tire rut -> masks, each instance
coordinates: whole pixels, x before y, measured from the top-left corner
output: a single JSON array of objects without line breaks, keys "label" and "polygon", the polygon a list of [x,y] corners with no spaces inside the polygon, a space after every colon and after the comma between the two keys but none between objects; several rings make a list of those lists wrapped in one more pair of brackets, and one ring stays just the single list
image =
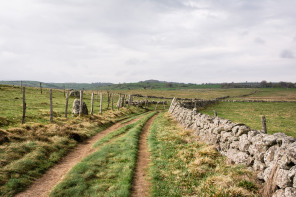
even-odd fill
[{"label": "tire rut", "polygon": [[150,161],[150,153],[148,150],[147,142],[147,138],[149,133],[149,129],[154,120],[157,116],[157,114],[147,121],[147,122],[143,128],[139,139],[139,147],[136,167],[135,172],[133,179],[131,194],[132,197],[143,197],[148,196],[149,192],[150,182],[149,182],[147,174]]}]

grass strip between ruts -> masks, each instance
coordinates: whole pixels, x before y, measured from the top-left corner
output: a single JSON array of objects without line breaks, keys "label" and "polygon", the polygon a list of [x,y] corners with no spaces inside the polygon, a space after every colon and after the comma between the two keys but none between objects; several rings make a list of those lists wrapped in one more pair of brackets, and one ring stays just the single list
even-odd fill
[{"label": "grass strip between ruts", "polygon": [[201,197],[228,196],[255,196],[258,192],[258,187],[255,183],[256,178],[253,173],[241,165],[227,165],[224,158],[213,147],[199,141],[197,136],[192,136],[192,131],[181,128],[171,118],[168,113],[161,113],[155,119],[150,128],[150,132],[148,138],[148,144],[151,154],[150,174],[151,180],[151,196],[197,196]]},{"label": "grass strip between ruts", "polygon": [[[138,121],[133,123],[126,125],[115,131],[111,133],[110,133],[104,137],[102,138],[93,145],[93,147],[97,147],[102,145],[108,142],[112,139],[117,137],[125,133],[131,129],[132,128],[139,124],[139,121],[142,121],[140,120]],[[134,117],[127,119],[130,121],[139,117],[140,115]],[[129,122],[127,121],[123,121],[122,123]]]},{"label": "grass strip between ruts", "polygon": [[144,125],[157,112],[154,112],[147,115],[141,119],[131,128],[128,131],[125,135],[102,147],[97,151],[88,156],[75,166],[72,169],[61,183],[57,185],[51,193],[50,196],[129,196],[135,167],[136,166],[138,147],[139,134],[140,134]]}]

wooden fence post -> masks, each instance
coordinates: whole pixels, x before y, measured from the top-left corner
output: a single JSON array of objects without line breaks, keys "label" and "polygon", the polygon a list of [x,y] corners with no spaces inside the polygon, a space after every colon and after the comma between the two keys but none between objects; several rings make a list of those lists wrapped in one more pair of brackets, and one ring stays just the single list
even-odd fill
[{"label": "wooden fence post", "polygon": [[20,86],[21,92],[23,91],[22,82],[21,80],[20,83],[21,88]]},{"label": "wooden fence post", "polygon": [[93,111],[94,99],[94,93],[92,93],[91,98],[91,115],[93,115]]},{"label": "wooden fence post", "polygon": [[129,108],[131,104],[131,95],[129,95],[128,106]]},{"label": "wooden fence post", "polygon": [[65,96],[65,84],[64,86],[64,98]]},{"label": "wooden fence post", "polygon": [[25,118],[26,108],[25,93],[25,88],[24,86],[22,91],[23,93],[23,111],[22,124],[26,123],[25,122]]},{"label": "wooden fence post", "polygon": [[66,100],[65,113],[65,118],[67,118],[68,106],[69,95],[69,91],[68,90],[66,96]]},{"label": "wooden fence post", "polygon": [[123,94],[121,107],[125,107],[125,96],[127,95]]},{"label": "wooden fence post", "polygon": [[83,106],[83,92],[84,91],[80,90],[80,101],[79,112],[79,116],[83,115],[82,114]]},{"label": "wooden fence post", "polygon": [[261,116],[262,127],[262,131],[265,133],[267,133],[266,120],[265,116]]},{"label": "wooden fence post", "polygon": [[102,103],[103,97],[102,93],[100,93],[100,114],[102,114]]},{"label": "wooden fence post", "polygon": [[214,117],[217,117],[217,113],[216,110],[213,110],[214,114]]},{"label": "wooden fence post", "polygon": [[40,81],[40,89],[42,95],[42,83]]},{"label": "wooden fence post", "polygon": [[50,89],[50,122],[53,122],[53,109],[52,96],[52,89]]},{"label": "wooden fence post", "polygon": [[110,104],[110,98],[109,94],[110,94],[107,90],[107,103],[108,101],[107,109],[108,111]]},{"label": "wooden fence post", "polygon": [[118,111],[121,106],[121,93],[119,93],[119,98],[117,104],[117,109]]},{"label": "wooden fence post", "polygon": [[97,92],[97,96],[96,94],[97,103],[99,101],[98,96],[98,89]]},{"label": "wooden fence post", "polygon": [[112,93],[111,104],[112,110],[113,112],[113,98],[114,94]]}]

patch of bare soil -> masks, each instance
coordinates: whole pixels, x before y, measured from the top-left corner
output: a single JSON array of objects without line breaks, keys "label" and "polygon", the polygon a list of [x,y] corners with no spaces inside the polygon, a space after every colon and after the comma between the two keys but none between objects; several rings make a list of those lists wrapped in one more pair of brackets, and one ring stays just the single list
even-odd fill
[{"label": "patch of bare soil", "polygon": [[150,127],[157,115],[156,115],[149,119],[148,121],[143,128],[143,129],[140,135],[139,142],[138,158],[135,172],[134,176],[133,181],[131,196],[134,197],[141,197],[148,196],[150,184],[147,176],[149,164],[150,162],[150,152],[148,151],[147,144],[147,139]]},{"label": "patch of bare soil", "polygon": [[143,117],[140,117],[123,124],[117,123],[107,129],[100,132],[94,136],[83,143],[78,145],[67,155],[57,164],[51,168],[40,178],[35,181],[29,188],[15,196],[19,197],[45,197],[49,196],[50,191],[61,181],[68,171],[78,163],[85,157],[97,150],[96,148],[92,148],[92,145],[97,141],[108,134],[128,124],[133,123]]}]

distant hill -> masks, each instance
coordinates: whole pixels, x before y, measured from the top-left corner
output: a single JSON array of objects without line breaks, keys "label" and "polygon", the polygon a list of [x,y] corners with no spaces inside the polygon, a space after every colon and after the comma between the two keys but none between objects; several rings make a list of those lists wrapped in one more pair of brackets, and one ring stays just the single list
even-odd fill
[{"label": "distant hill", "polygon": [[[223,83],[211,83],[199,84],[187,83],[169,82],[156,80],[150,79],[152,80],[147,80],[134,83],[121,83],[117,84],[109,83],[42,83],[42,88],[47,88],[64,89],[64,87],[67,89],[74,89],[81,90],[79,89],[92,90],[122,90],[143,89],[155,89],[170,90],[193,89],[202,89],[225,88],[283,88],[295,88],[296,84],[289,82],[268,82],[264,81],[260,82]],[[41,86],[39,81],[23,81],[23,86],[37,87]],[[20,85],[20,81],[0,81],[0,84],[15,85]]]},{"label": "distant hill", "polygon": [[[169,89],[173,90],[178,89],[190,89],[213,88],[221,88],[221,84],[202,84],[200,85],[188,83],[189,84],[183,83],[172,82],[160,81],[151,79],[151,80],[142,81],[135,83],[125,83],[119,84],[105,83],[43,83],[42,81],[42,86],[43,88],[47,88],[64,89],[64,87],[67,89],[75,89],[96,90],[122,90],[127,89],[125,90],[132,89]],[[23,86],[38,87],[40,87],[40,82],[38,81],[22,81]],[[0,84],[13,85],[20,85],[21,81],[0,81]]]},{"label": "distant hill", "polygon": [[[77,89],[77,90],[85,88],[84,89],[86,90],[97,89],[100,87],[111,85],[113,83],[43,83],[42,81],[42,87],[45,88],[64,89],[64,87],[67,89]],[[22,81],[23,86],[36,87],[40,87],[40,82],[38,81]],[[21,81],[0,81],[0,84],[12,85],[16,85],[20,86]]]},{"label": "distant hill", "polygon": [[99,89],[114,90],[133,89],[161,89],[168,90],[187,89],[193,89],[212,88],[221,88],[221,84],[198,84],[186,83],[170,82],[154,80],[145,80],[147,81],[142,81],[135,83],[129,83],[115,84],[111,84],[103,87],[99,87]]}]

